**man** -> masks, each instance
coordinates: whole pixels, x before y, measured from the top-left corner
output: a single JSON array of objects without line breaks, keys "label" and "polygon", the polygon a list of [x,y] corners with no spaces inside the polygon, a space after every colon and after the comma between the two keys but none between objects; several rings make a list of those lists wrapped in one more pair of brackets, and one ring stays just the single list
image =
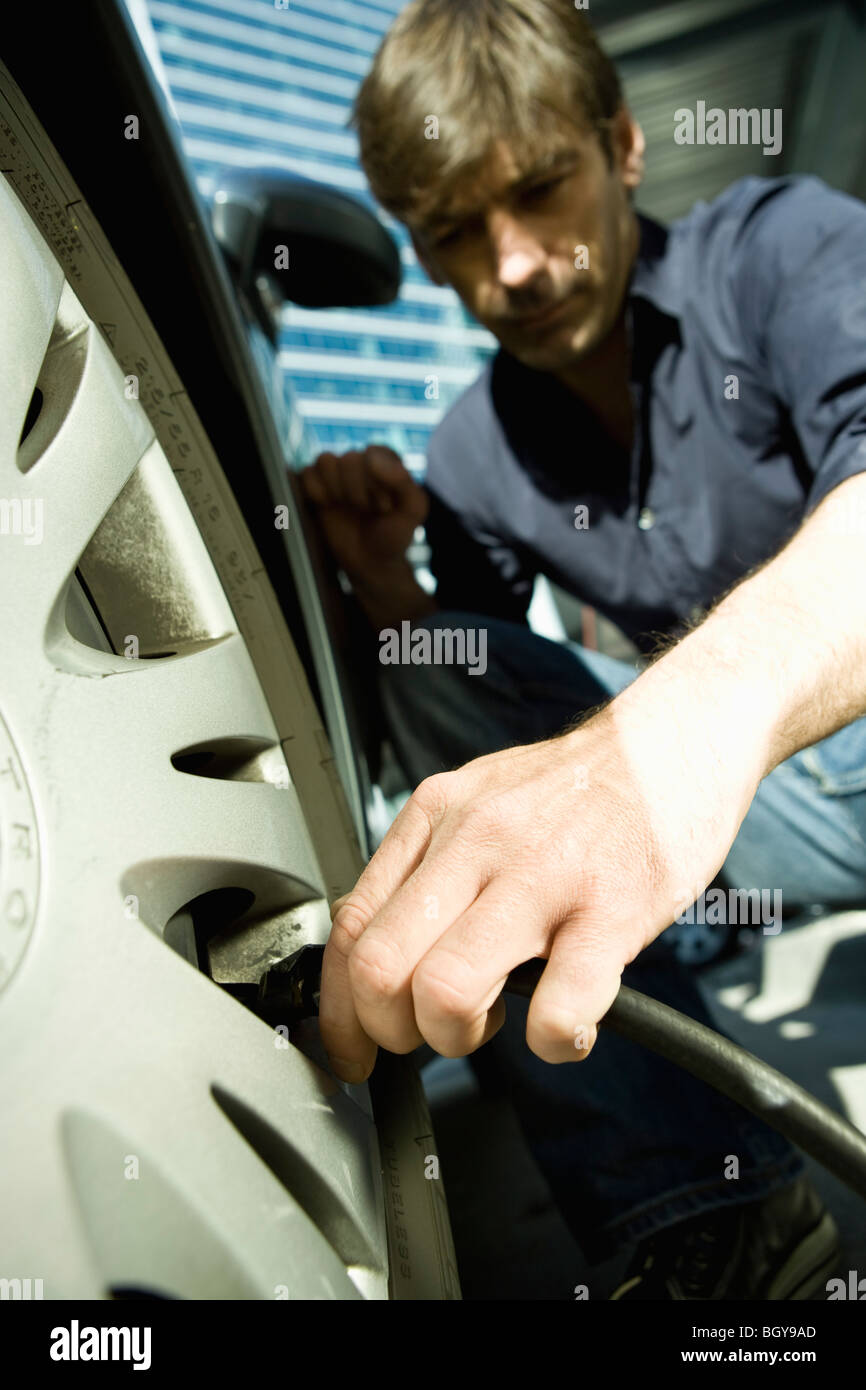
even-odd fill
[{"label": "man", "polygon": [[[501,343],[497,357],[447,415],[431,441],[426,491],[416,486],[390,449],[321,456],[304,477],[330,543],[376,633],[409,620],[417,630],[472,629],[487,639],[487,672],[452,666],[383,667],[383,690],[399,752],[417,788],[351,894],[338,905],[323,967],[321,1033],[339,1075],[358,1082],[372,1070],[377,1045],[403,1053],[425,1042],[444,1056],[470,1056],[480,1077],[507,1085],[536,1157],[570,1226],[592,1260],[638,1245],[618,1298],[797,1299],[822,1291],[836,1254],[835,1229],[782,1137],[683,1072],[597,1028],[623,980],[707,1022],[694,982],[672,957],[663,930],[720,874],[732,887],[780,889],[788,901],[855,899],[866,887],[866,207],[812,179],[743,181],[667,230],[632,209],[642,173],[644,138],[624,105],[616,74],[571,0],[414,0],[387,34],[355,106],[362,160],[375,195],[408,226],[420,261]],[[524,621],[535,574],[544,573],[616,622],[648,654],[664,634],[668,648],[642,672],[532,635]],[[504,1011],[502,982],[521,960],[548,959],[529,1009]],[[404,554],[415,527],[426,520],[438,585],[434,598],[417,585]]]}]

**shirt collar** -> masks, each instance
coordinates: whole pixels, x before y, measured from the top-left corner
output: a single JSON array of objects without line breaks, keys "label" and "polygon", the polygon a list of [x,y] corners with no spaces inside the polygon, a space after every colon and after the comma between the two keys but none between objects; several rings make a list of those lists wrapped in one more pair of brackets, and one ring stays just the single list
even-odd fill
[{"label": "shirt collar", "polygon": [[678,318],[682,310],[683,294],[682,272],[668,228],[642,213],[637,213],[640,235],[638,251],[632,271],[628,291],[630,298],[638,297],[646,300],[671,317]]},{"label": "shirt collar", "polygon": [[[627,291],[625,309],[626,328],[631,355],[631,382],[644,384],[652,378],[663,391],[667,410],[681,431],[687,430],[694,420],[694,403],[691,394],[673,388],[668,375],[675,367],[676,357],[669,361],[658,377],[658,358],[670,346],[682,347],[680,318],[684,299],[682,265],[668,228],[638,212],[640,240]],[[664,390],[665,381],[671,389]]]}]

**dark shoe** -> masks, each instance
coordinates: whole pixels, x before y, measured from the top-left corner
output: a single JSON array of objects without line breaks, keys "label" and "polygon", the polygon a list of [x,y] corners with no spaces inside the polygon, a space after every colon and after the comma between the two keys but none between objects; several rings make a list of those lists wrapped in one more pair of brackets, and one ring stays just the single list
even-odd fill
[{"label": "dark shoe", "polygon": [[783,1189],[755,1203],[716,1210],[665,1228],[639,1245],[620,1285],[611,1295],[611,1300],[767,1300],[805,1300],[824,1292],[826,1281],[835,1267],[839,1253],[837,1225],[806,1178],[799,1178]]}]

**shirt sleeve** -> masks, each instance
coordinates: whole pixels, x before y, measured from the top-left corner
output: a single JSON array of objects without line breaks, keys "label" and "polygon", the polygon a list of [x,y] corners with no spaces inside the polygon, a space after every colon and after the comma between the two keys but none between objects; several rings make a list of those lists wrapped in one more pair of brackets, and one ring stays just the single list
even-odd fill
[{"label": "shirt sleeve", "polygon": [[528,555],[497,531],[495,519],[498,507],[494,441],[488,439],[485,424],[489,409],[487,398],[489,367],[441,421],[428,442],[426,484],[431,506],[425,529],[431,552],[430,567],[437,582],[436,601],[443,610],[477,613],[525,624],[536,573]]},{"label": "shirt sleeve", "polygon": [[804,177],[762,199],[747,218],[740,235],[734,287],[743,326],[762,356],[774,392],[787,411],[812,478],[805,505],[807,515],[840,482],[866,470],[866,205],[812,177]]},{"label": "shirt sleeve", "polygon": [[525,623],[532,594],[534,575],[528,575],[516,551],[494,535],[468,523],[457,514],[428,483],[427,488],[431,505],[425,531],[431,551],[430,568],[437,582],[436,599],[441,609],[475,613]]}]

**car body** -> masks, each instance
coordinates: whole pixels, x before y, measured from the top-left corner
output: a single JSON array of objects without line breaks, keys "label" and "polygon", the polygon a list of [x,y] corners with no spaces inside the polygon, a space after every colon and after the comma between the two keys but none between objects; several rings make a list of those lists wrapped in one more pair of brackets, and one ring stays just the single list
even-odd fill
[{"label": "car body", "polygon": [[256,986],[266,969],[329,932],[329,903],[352,886],[370,848],[365,806],[369,785],[354,702],[334,634],[340,602],[309,532],[286,458],[287,440],[243,298],[224,261],[124,6],[87,1],[53,15],[51,45],[41,42],[39,14],[22,9],[0,49],[0,109],[4,415],[0,725],[5,779],[0,777],[0,899],[4,905],[0,1091],[7,1129],[0,1203],[0,1277],[40,1280],[46,1298],[459,1298],[450,1228],[427,1107],[413,1057],[382,1056],[368,1085],[348,1088],[329,1072],[314,1020],[277,1026],[256,1014]]}]

